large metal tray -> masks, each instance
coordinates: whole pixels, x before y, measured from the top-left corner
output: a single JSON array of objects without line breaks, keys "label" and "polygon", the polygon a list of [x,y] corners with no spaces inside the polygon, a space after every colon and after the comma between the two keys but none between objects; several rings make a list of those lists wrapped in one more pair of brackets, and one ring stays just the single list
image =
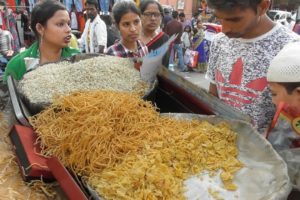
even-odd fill
[{"label": "large metal tray", "polygon": [[[286,164],[283,160],[272,147],[270,143],[257,132],[251,124],[240,120],[232,120],[221,117],[182,113],[178,114],[172,113],[166,113],[165,115],[180,119],[194,119],[207,121],[213,124],[217,124],[221,122],[225,122],[229,124],[234,131],[238,133],[238,138],[237,143],[239,151],[238,159],[243,162],[245,166],[237,172],[234,179],[234,183],[238,185],[238,190],[234,192],[225,192],[221,197],[225,200],[286,200],[292,188],[289,178]],[[197,200],[195,199],[209,200],[213,199],[209,194],[209,189],[212,186],[221,187],[221,182],[217,179],[211,179],[210,185],[205,185],[205,183],[201,185],[194,181],[195,177],[191,177],[184,182],[189,185],[187,188],[186,196],[188,200]],[[95,191],[83,180],[85,188],[91,195],[94,200],[103,200],[96,191]],[[194,190],[193,188],[202,187],[198,190]],[[204,189],[206,192],[202,193]]]},{"label": "large metal tray", "polygon": [[15,116],[19,123],[25,126],[30,126],[28,119],[31,115],[31,114],[27,108],[24,103],[21,99],[18,92],[17,91],[16,86],[16,82],[12,76],[8,76],[7,82],[10,98],[11,100],[14,113]]},{"label": "large metal tray", "polygon": [[[18,91],[18,82],[11,77],[10,78],[9,76],[8,81],[9,90],[13,104],[14,111],[17,118],[20,123],[26,126],[29,126],[28,119],[28,117],[36,114],[40,112],[46,108],[50,104],[35,104],[30,102],[28,98],[26,98],[23,94]],[[158,86],[158,82],[156,79],[154,82],[150,84],[149,88],[146,92],[142,98],[145,100],[154,102],[155,98],[156,91]],[[68,61],[72,63],[98,56],[103,56],[105,55],[95,54],[79,54],[63,60],[64,61]]]}]

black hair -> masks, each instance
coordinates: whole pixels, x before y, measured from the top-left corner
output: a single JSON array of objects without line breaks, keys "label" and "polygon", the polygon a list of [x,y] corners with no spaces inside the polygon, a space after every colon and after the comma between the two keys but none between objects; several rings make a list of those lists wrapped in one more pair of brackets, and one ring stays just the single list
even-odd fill
[{"label": "black hair", "polygon": [[197,28],[193,28],[192,32],[193,32],[194,35],[197,34],[198,30]]},{"label": "black hair", "polygon": [[182,11],[179,15],[179,17],[185,17],[185,15]]},{"label": "black hair", "polygon": [[154,0],[145,0],[141,2],[139,7],[142,14],[143,13],[144,13],[147,8],[149,4],[156,4],[158,7],[159,11],[163,17],[164,15],[164,11],[160,3]]},{"label": "black hair", "polygon": [[256,13],[257,9],[257,6],[264,0],[207,0],[207,3],[210,8],[218,10],[226,11],[231,10],[235,8],[242,8],[240,9],[252,8]]},{"label": "black hair", "polygon": [[85,5],[90,4],[90,5],[94,5],[97,10],[99,10],[99,8],[98,1],[96,0],[86,0]]},{"label": "black hair", "polygon": [[112,24],[112,19],[110,15],[101,15],[100,18],[105,22],[106,26],[111,26]]},{"label": "black hair", "polygon": [[41,24],[42,26],[46,26],[47,24],[47,22],[57,11],[62,10],[66,10],[65,6],[63,4],[56,0],[46,0],[36,4],[32,11],[31,16],[31,28],[35,34],[38,39],[39,37],[39,35],[37,30],[36,29],[36,24]]},{"label": "black hair", "polygon": [[195,12],[193,15],[194,18],[197,18],[199,16],[199,12]]},{"label": "black hair", "polygon": [[192,31],[192,27],[190,25],[186,25],[184,28],[184,30],[187,28],[189,28],[190,31]]},{"label": "black hair", "polygon": [[178,17],[178,12],[177,11],[173,11],[172,13],[172,17],[175,19],[179,18]]},{"label": "black hair", "polygon": [[164,14],[169,14],[170,12],[171,11],[167,8],[164,8],[163,10]]},{"label": "black hair", "polygon": [[141,15],[140,11],[137,7],[135,3],[131,1],[122,1],[115,4],[112,9],[112,13],[114,20],[114,21],[118,26],[120,22],[123,15],[128,14],[126,13],[132,12],[140,16]]},{"label": "black hair", "polygon": [[288,94],[292,94],[292,93],[296,88],[300,87],[300,82],[275,82],[278,84],[284,87],[286,90]]}]

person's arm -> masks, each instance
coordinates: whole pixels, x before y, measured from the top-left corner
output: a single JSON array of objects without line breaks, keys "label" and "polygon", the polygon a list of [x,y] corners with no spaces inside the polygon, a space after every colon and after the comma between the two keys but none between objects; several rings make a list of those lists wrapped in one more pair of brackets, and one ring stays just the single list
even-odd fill
[{"label": "person's arm", "polygon": [[12,47],[13,45],[14,40],[13,39],[12,35],[9,31],[9,35],[8,33],[7,38],[8,43],[7,41],[8,45],[9,43],[8,50],[6,53],[5,57],[9,58],[13,56],[14,52]]},{"label": "person's arm", "polygon": [[105,47],[103,45],[99,45],[98,47],[99,51],[98,53],[104,53],[104,51]]},{"label": "person's arm", "polygon": [[98,46],[99,48],[99,52],[95,52],[98,53],[103,53],[107,43],[107,28],[105,22],[101,20],[96,26],[95,28]]},{"label": "person's arm", "polygon": [[81,35],[81,37],[77,40],[79,44],[80,48],[82,48],[82,46],[86,45],[85,42],[85,38],[86,40],[88,30],[89,22],[86,22],[85,25],[83,32]]},{"label": "person's arm", "polygon": [[113,49],[113,46],[112,46],[108,48],[105,53],[107,55],[115,56]]},{"label": "person's arm", "polygon": [[218,97],[218,93],[216,84],[210,83],[209,88],[209,93],[215,96],[216,97]]},{"label": "person's arm", "polygon": [[216,80],[216,70],[217,70],[219,54],[220,50],[220,46],[216,40],[218,39],[214,38],[216,39],[212,41],[210,48],[210,57],[208,63],[208,67],[205,78],[209,80],[210,82],[209,88],[208,92],[216,97],[218,97],[219,98],[217,85]]}]

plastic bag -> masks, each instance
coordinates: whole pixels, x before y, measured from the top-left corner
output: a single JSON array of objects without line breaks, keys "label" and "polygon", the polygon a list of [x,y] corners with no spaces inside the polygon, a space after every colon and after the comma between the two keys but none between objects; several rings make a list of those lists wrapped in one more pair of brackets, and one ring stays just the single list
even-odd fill
[{"label": "plastic bag", "polygon": [[300,190],[300,148],[296,148],[292,149],[280,150],[277,151],[279,155],[283,158],[286,163],[288,168],[288,172],[292,185],[294,189]]},{"label": "plastic bag", "polygon": [[198,58],[199,54],[197,51],[194,51],[190,49],[186,49],[184,56],[184,64],[192,68],[198,67],[197,66],[198,62]]},{"label": "plastic bag", "polygon": [[267,135],[267,138],[275,149],[285,161],[288,167],[288,172],[292,183],[294,188],[300,190],[300,111],[296,108],[292,108],[287,105],[281,102],[278,106],[273,120],[269,131]]}]

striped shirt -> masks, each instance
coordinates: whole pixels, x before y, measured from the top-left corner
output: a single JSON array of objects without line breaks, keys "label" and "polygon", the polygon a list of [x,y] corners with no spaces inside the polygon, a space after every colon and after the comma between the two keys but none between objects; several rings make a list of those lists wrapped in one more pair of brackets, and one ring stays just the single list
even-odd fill
[{"label": "striped shirt", "polygon": [[12,40],[13,42],[12,36],[10,32],[5,30],[0,30],[0,54],[5,55],[6,55],[9,50],[12,50]]}]

